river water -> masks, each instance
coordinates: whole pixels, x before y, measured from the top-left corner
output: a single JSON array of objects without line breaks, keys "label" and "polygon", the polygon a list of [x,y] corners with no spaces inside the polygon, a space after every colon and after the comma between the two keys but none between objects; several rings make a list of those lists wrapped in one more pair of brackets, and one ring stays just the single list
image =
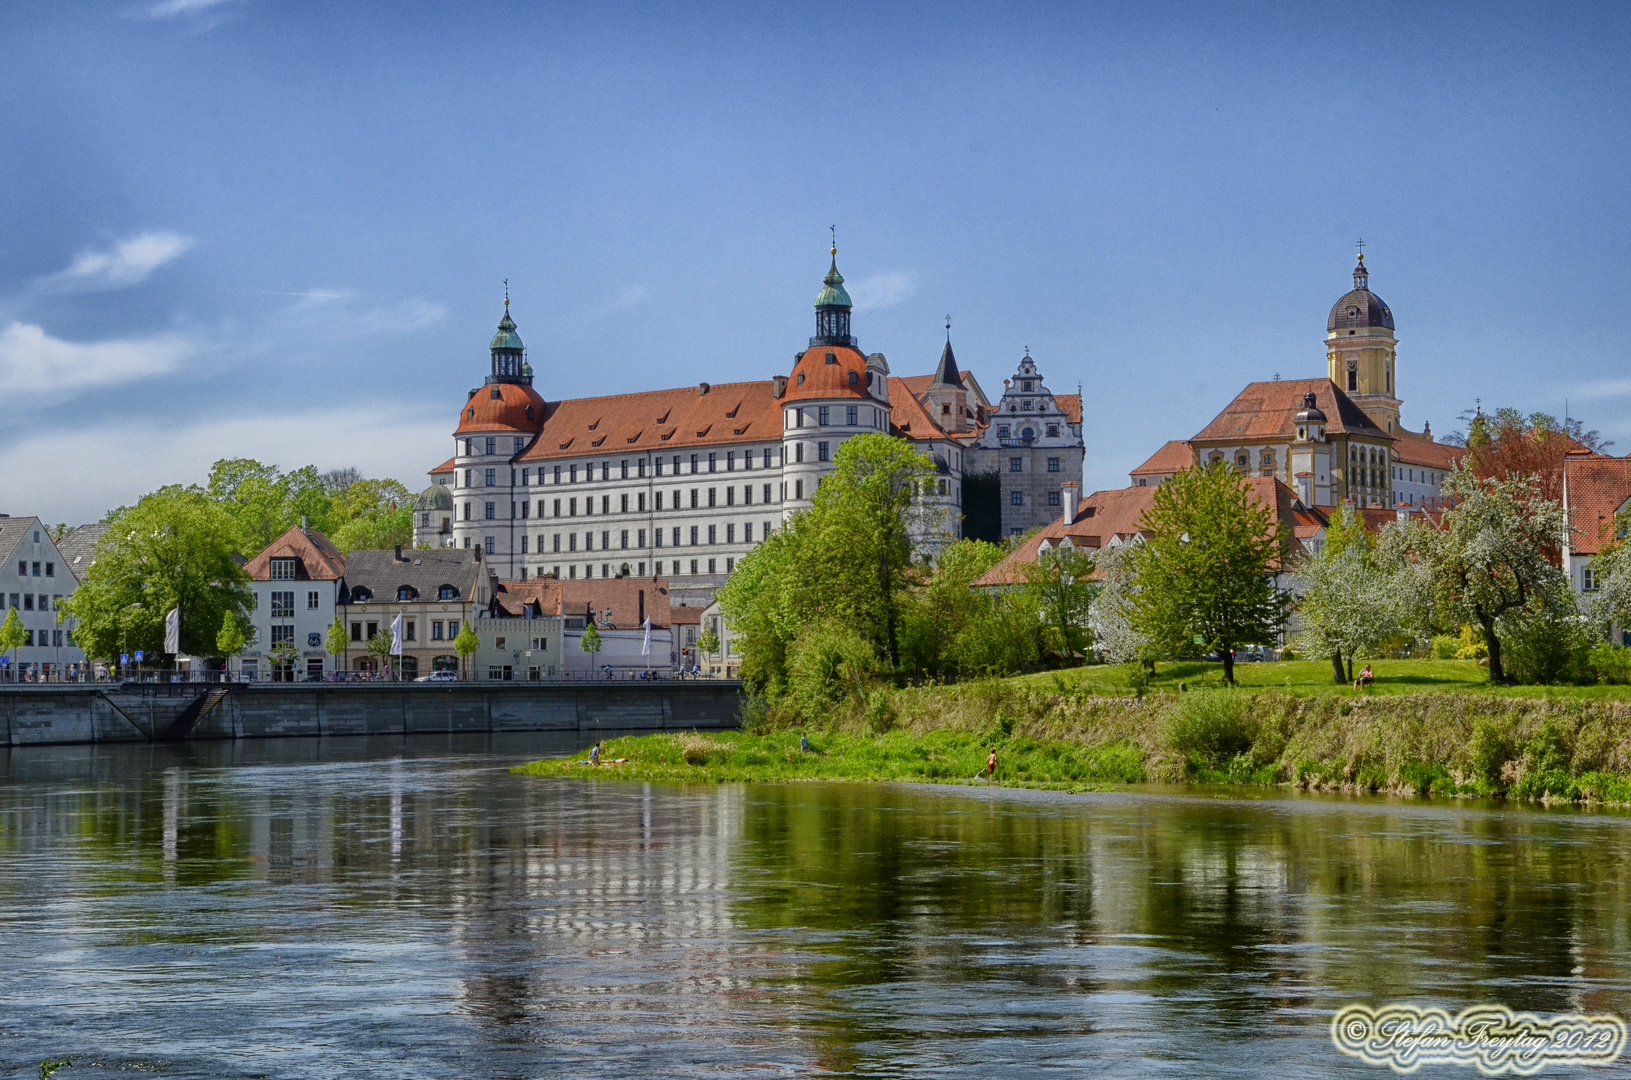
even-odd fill
[{"label": "river water", "polygon": [[[1327,1034],[1334,1009],[1350,1002],[1418,1001],[1451,1009],[1488,1001],[1540,1012],[1631,1013],[1631,817],[1438,802],[1135,791],[1088,795],[826,784],[683,787],[512,776],[507,766],[568,747],[536,736],[310,741],[19,749],[0,759],[0,1061],[16,1077],[48,1055],[75,1059],[56,1080],[133,1071],[173,1077],[904,1076],[1391,1076],[1334,1052]],[[1444,1065],[1419,1076],[1477,1075]]]}]

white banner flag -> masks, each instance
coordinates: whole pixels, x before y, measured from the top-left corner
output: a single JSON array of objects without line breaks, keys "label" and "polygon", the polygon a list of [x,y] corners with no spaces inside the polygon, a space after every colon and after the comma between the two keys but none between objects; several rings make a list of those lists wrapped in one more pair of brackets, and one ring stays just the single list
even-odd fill
[{"label": "white banner flag", "polygon": [[164,650],[167,654],[176,655],[180,653],[179,603],[165,616],[165,627]]},{"label": "white banner flag", "polygon": [[652,622],[648,614],[643,625],[645,630],[642,651],[642,656],[650,656]]},{"label": "white banner flag", "polygon": [[400,612],[393,620],[390,626],[392,637],[390,655],[397,656],[403,655],[402,648],[402,616]]}]

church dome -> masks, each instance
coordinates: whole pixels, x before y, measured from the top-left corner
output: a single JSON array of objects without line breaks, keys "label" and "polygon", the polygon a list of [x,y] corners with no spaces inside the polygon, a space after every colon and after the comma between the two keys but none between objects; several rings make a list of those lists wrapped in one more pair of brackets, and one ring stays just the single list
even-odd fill
[{"label": "church dome", "polygon": [[1354,273],[1354,289],[1344,295],[1333,305],[1328,320],[1328,333],[1354,329],[1384,328],[1391,331],[1395,329],[1392,313],[1383,300],[1368,289],[1368,274],[1361,254]]},{"label": "church dome", "polygon": [[447,511],[451,512],[454,508],[453,498],[448,487],[441,484],[434,484],[419,495],[413,508],[417,511]]},{"label": "church dome", "polygon": [[508,431],[517,433],[534,434],[540,430],[545,416],[544,399],[529,385],[513,382],[491,382],[472,393],[461,412],[456,434]]},{"label": "church dome", "polygon": [[1327,421],[1326,414],[1317,407],[1315,392],[1307,392],[1304,398],[1303,407],[1294,415],[1294,422],[1298,424],[1323,423]]}]

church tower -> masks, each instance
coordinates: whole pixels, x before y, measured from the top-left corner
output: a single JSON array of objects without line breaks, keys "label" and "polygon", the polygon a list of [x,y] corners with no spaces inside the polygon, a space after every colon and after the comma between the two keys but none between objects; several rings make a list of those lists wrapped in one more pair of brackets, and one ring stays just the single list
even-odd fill
[{"label": "church tower", "polygon": [[1368,415],[1375,424],[1392,436],[1400,432],[1400,401],[1395,374],[1396,339],[1393,317],[1389,308],[1368,286],[1368,273],[1360,253],[1353,275],[1354,288],[1335,303],[1328,318],[1327,349],[1329,378]]}]

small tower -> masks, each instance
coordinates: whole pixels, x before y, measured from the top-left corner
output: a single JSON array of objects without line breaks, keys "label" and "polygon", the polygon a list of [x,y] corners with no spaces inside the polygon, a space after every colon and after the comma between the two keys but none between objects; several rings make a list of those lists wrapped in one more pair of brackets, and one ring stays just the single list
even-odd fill
[{"label": "small tower", "polygon": [[1360,253],[1353,275],[1354,287],[1334,304],[1329,316],[1326,342],[1330,380],[1347,394],[1377,425],[1391,436],[1399,432],[1401,403],[1395,378],[1396,337],[1393,317],[1386,303],[1368,288],[1368,272]]},{"label": "small tower", "polygon": [[1296,434],[1289,456],[1290,479],[1304,505],[1308,507],[1333,505],[1331,462],[1331,445],[1325,440],[1326,415],[1317,405],[1315,392],[1307,392],[1304,397],[1302,406],[1294,415]]},{"label": "small tower", "polygon": [[831,250],[832,263],[815,301],[817,332],[809,341],[810,346],[845,346],[856,348],[858,344],[850,332],[852,301],[843,286],[844,279],[836,267],[836,243]]},{"label": "small tower", "polygon": [[525,347],[510,316],[509,307],[510,301],[507,294],[504,301],[504,312],[490,345],[491,359],[491,373],[485,380],[487,384],[500,383],[518,383],[531,386],[532,372],[525,358]]},{"label": "small tower", "polygon": [[934,375],[925,392],[925,404],[931,416],[946,432],[955,434],[971,429],[974,423],[967,415],[967,388],[960,375],[949,337],[950,325],[948,316],[946,341]]}]

